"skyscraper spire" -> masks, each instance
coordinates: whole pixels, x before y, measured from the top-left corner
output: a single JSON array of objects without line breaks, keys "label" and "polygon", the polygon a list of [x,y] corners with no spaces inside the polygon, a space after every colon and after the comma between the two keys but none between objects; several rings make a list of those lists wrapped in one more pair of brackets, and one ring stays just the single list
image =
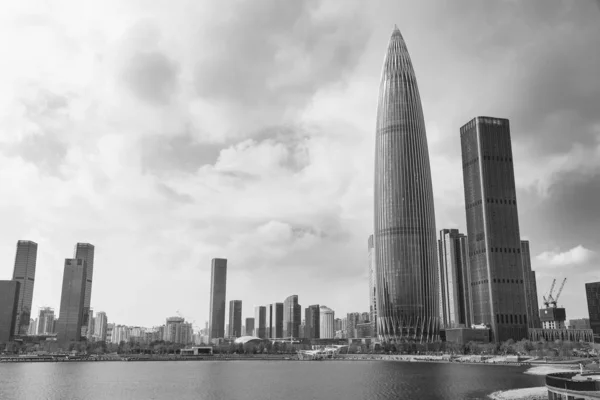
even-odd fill
[{"label": "skyscraper spire", "polygon": [[377,328],[380,339],[390,341],[406,338],[422,341],[438,340],[439,324],[439,311],[436,267],[437,263],[435,221],[431,175],[424,119],[415,75],[407,47],[399,30],[396,25],[390,39],[382,71],[377,115],[374,198],[375,230],[374,237],[377,298]]}]

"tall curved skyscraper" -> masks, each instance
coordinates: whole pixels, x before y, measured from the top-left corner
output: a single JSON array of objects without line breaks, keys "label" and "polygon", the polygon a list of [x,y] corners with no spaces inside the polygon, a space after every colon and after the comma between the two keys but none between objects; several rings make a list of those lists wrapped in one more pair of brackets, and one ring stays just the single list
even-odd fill
[{"label": "tall curved skyscraper", "polygon": [[415,75],[405,42],[396,26],[390,40],[381,77],[378,105],[376,134],[374,212],[377,302],[377,328],[379,338],[386,341],[413,340],[421,342],[438,340],[439,336],[439,311],[436,268],[437,262],[434,205],[428,149],[423,113]]}]

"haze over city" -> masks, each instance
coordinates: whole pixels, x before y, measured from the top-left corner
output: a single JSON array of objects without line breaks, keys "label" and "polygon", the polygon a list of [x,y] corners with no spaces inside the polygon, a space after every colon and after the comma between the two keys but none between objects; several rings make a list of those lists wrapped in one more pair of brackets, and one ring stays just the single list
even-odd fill
[{"label": "haze over city", "polygon": [[599,5],[593,2],[453,2],[417,3],[382,1],[376,3],[296,1],[284,4],[276,0],[225,4],[213,1],[155,2],[31,2],[16,5],[0,16],[0,50],[12,62],[0,64],[0,190],[0,279],[11,279],[16,240],[31,240],[39,243],[33,306],[59,306],[64,259],[71,256],[75,242],[90,242],[96,246],[92,308],[106,312],[112,322],[152,327],[177,311],[200,326],[208,319],[211,258],[228,258],[227,299],[242,299],[244,317],[253,315],[251,306],[276,302],[296,293],[304,306],[317,302],[340,313],[368,310],[367,239],[373,232],[373,176],[376,106],[382,59],[392,27],[398,23],[408,44],[419,85],[429,144],[437,228],[466,229],[459,128],[475,116],[486,115],[510,119],[521,237],[529,241],[540,298],[554,278],[570,277],[560,298],[569,318],[588,317],[583,282],[598,281],[600,173],[600,53],[589,50],[600,48]]}]

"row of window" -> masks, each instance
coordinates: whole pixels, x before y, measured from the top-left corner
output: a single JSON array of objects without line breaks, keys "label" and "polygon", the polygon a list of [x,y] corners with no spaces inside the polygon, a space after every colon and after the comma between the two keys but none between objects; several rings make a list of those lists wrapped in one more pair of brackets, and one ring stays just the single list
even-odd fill
[{"label": "row of window", "polygon": [[513,283],[522,284],[524,283],[523,279],[519,280],[520,279],[498,279],[494,278],[493,281],[493,283]]},{"label": "row of window", "polygon": [[474,207],[478,206],[482,204],[482,200],[480,199],[481,200],[477,200],[467,205],[466,208],[468,210]]},{"label": "row of window", "polygon": [[463,168],[466,168],[477,163],[479,159],[479,157],[476,157],[471,160],[467,162],[463,163]]},{"label": "row of window", "polygon": [[484,160],[493,161],[505,161],[512,162],[512,157],[494,156],[484,156],[483,158]]},{"label": "row of window", "polygon": [[[521,250],[518,248],[505,248],[493,247],[489,249],[491,253],[509,253],[520,254]],[[473,256],[486,253],[486,249],[484,246],[484,248],[470,252],[469,251],[469,256]],[[483,238],[481,239],[477,238],[477,241],[483,240]]]},{"label": "row of window", "polygon": [[516,205],[516,200],[514,199],[500,199],[490,198],[486,198],[486,203],[495,204],[515,205]]},{"label": "row of window", "polygon": [[516,314],[518,315],[508,314],[496,314],[496,322],[500,324],[527,324],[527,319],[526,315]]}]

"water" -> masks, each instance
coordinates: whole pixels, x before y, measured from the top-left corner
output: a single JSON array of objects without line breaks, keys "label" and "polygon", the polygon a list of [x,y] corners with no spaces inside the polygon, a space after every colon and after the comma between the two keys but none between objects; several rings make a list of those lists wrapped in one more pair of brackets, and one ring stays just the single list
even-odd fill
[{"label": "water", "polygon": [[109,362],[0,364],[0,399],[98,400],[103,399],[170,399],[278,400],[339,399],[347,400],[378,399],[486,399],[488,394],[500,390],[540,386],[544,386],[544,376],[524,375],[525,367],[467,365],[440,363],[419,363],[372,361],[335,361],[313,362],[265,361],[181,361],[177,362]]}]

